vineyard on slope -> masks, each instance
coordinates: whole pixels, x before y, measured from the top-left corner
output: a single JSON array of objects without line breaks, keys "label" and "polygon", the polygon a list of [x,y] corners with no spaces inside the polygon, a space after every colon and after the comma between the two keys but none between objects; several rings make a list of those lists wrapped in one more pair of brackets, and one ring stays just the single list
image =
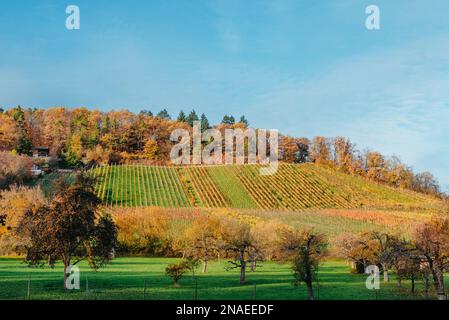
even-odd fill
[{"label": "vineyard on slope", "polygon": [[97,179],[96,192],[106,206],[113,207],[142,207],[151,206],[171,208],[187,208],[191,207],[210,208],[226,208],[298,211],[313,209],[354,209],[359,208],[405,210],[435,210],[441,203],[435,198],[409,191],[392,188],[372,182],[360,177],[352,176],[312,164],[280,164],[276,175],[263,176],[259,174],[260,165],[196,166],[168,167],[158,166],[114,165],[94,167],[90,172]]}]

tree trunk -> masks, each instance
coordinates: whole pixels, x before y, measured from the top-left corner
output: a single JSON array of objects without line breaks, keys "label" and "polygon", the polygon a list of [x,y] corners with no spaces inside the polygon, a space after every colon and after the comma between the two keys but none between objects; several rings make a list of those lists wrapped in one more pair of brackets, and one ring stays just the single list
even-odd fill
[{"label": "tree trunk", "polygon": [[415,292],[415,278],[413,273],[411,276],[411,287],[412,285],[411,289],[411,293],[414,294]]},{"label": "tree trunk", "polygon": [[356,273],[359,274],[364,274],[365,272],[365,265],[362,261],[358,261],[356,262],[355,263],[356,268]]},{"label": "tree trunk", "polygon": [[307,290],[307,299],[310,300],[314,300],[313,289],[312,282],[306,282]]},{"label": "tree trunk", "polygon": [[425,299],[428,299],[429,297],[429,286],[430,288],[429,282],[429,278],[426,274],[424,277],[425,294]]},{"label": "tree trunk", "polygon": [[246,279],[245,270],[246,272],[246,261],[242,259],[241,261],[240,274],[240,283],[241,285],[245,283]]},{"label": "tree trunk", "polygon": [[69,289],[67,285],[68,285],[67,281],[70,275],[70,273],[67,273],[68,269],[68,268],[70,265],[70,260],[66,260],[65,258],[64,263],[64,289],[67,290]]},{"label": "tree trunk", "polygon": [[209,261],[205,260],[204,259],[203,264],[202,272],[205,273],[207,272],[207,266],[208,262]]},{"label": "tree trunk", "polygon": [[447,300],[447,297],[445,293],[444,282],[444,277],[443,272],[439,271],[437,272],[436,273],[436,279],[434,279],[435,283],[436,290],[437,294],[437,299],[440,300]]},{"label": "tree trunk", "polygon": [[386,266],[384,265],[380,265],[382,266],[383,274],[383,280],[384,282],[388,282],[389,281],[388,270]]},{"label": "tree trunk", "polygon": [[256,260],[252,260],[251,262],[250,271],[253,272],[255,271],[256,267]]}]

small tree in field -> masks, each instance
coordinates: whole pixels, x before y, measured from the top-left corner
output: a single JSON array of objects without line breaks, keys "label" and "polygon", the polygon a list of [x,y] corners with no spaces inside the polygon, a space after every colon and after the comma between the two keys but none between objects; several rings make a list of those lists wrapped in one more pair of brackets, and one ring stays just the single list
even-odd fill
[{"label": "small tree in field", "polygon": [[188,257],[184,259],[184,264],[187,269],[188,270],[192,272],[192,277],[195,277],[195,272],[196,268],[199,266],[200,261],[197,259],[193,257]]},{"label": "small tree in field", "polygon": [[96,213],[100,201],[94,193],[93,180],[84,174],[78,174],[73,184],[69,185],[63,180],[59,181],[57,191],[51,205],[44,205],[34,212],[28,211],[23,217],[18,226],[18,233],[29,238],[30,243],[26,248],[27,253],[26,260],[30,265],[41,265],[45,259],[52,267],[57,259],[61,259],[64,265],[64,285],[66,289],[69,266],[73,265],[86,258],[91,267],[95,270],[111,259],[113,250],[116,244],[117,230],[115,225],[111,218],[106,215],[98,217]]},{"label": "small tree in field", "polygon": [[417,251],[415,246],[409,241],[399,239],[395,239],[397,240],[391,243],[392,251],[391,249],[392,254],[390,256],[390,264],[392,268],[396,275],[397,283],[398,287],[402,287],[402,279],[411,279],[411,291],[413,295],[415,292],[415,281],[420,277],[425,277],[428,272],[428,268],[422,265],[420,257]]},{"label": "small tree in field", "polygon": [[346,234],[340,235],[336,240],[337,246],[341,255],[355,264],[355,271],[358,273],[364,273],[367,266],[371,264],[381,266],[384,274],[384,281],[388,282],[388,269],[394,254],[393,245],[397,240],[395,237],[386,233],[374,232],[365,232],[358,235]]},{"label": "small tree in field", "polygon": [[206,217],[202,216],[193,222],[190,228],[187,229],[185,233],[186,242],[188,246],[187,256],[202,261],[202,273],[208,272],[207,271],[208,262],[218,256],[221,244],[221,223],[219,218],[215,217]]},{"label": "small tree in field", "polygon": [[237,268],[240,269],[240,285],[244,284],[246,281],[246,272],[248,263],[254,260],[254,257],[259,255],[260,250],[252,233],[249,225],[245,223],[236,221],[228,222],[226,233],[225,231],[225,243],[224,247],[227,256],[232,259],[228,261],[229,265],[225,270],[229,270]]},{"label": "small tree in field", "polygon": [[166,267],[165,272],[166,275],[172,278],[173,282],[173,286],[178,287],[179,287],[179,281],[182,277],[183,275],[189,271],[189,267],[185,261],[182,261],[176,264],[171,264]]},{"label": "small tree in field", "polygon": [[277,255],[281,261],[286,261],[291,263],[294,274],[294,284],[298,285],[303,281],[307,287],[308,300],[314,300],[313,287],[313,282],[316,276],[321,259],[327,254],[327,243],[324,236],[320,234],[316,234],[310,231],[302,231],[302,232],[295,230],[292,231],[287,231],[283,234],[282,239],[278,247],[278,253]]},{"label": "small tree in field", "polygon": [[444,272],[448,270],[449,266],[449,219],[435,219],[418,227],[414,236],[414,242],[423,262],[428,268],[432,276],[435,289],[438,300],[446,300],[447,298],[445,291],[444,280]]},{"label": "small tree in field", "polygon": [[399,240],[394,236],[387,233],[383,233],[374,231],[365,234],[365,238],[367,239],[366,243],[370,244],[373,252],[375,256],[375,263],[380,265],[382,267],[384,282],[389,282],[388,269],[391,265],[392,260],[395,256],[395,249],[397,248],[397,244]]}]

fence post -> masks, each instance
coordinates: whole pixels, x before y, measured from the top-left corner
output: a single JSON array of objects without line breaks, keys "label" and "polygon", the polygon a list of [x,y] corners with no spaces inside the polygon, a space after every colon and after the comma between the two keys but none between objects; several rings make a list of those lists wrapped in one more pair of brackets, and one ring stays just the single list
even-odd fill
[{"label": "fence post", "polygon": [[88,299],[89,295],[89,285],[87,277],[86,279],[86,299]]},{"label": "fence post", "polygon": [[28,277],[27,292],[27,299],[30,300],[31,298],[31,275],[29,272]]},{"label": "fence post", "polygon": [[194,300],[197,300],[198,298],[198,292],[197,294],[198,288],[198,284],[197,277],[195,277],[195,287],[194,296]]}]

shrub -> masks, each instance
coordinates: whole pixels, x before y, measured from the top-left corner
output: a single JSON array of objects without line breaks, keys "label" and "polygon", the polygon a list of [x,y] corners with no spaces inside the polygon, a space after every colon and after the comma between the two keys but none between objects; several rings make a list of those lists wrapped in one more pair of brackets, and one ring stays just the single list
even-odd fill
[{"label": "shrub", "polygon": [[189,271],[189,267],[185,261],[182,261],[176,264],[171,264],[166,267],[165,272],[166,275],[172,278],[173,282],[174,287],[179,287],[179,283],[178,282],[182,277],[183,275]]}]

